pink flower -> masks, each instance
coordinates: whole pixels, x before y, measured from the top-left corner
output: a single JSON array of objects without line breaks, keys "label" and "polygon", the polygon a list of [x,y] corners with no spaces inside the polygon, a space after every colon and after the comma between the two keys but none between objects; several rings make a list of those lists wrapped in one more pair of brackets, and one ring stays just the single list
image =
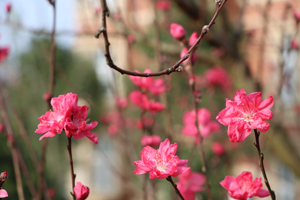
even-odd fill
[{"label": "pink flower", "polygon": [[298,39],[293,38],[290,45],[291,49],[298,49],[299,48],[299,44],[297,40]]},{"label": "pink flower", "polygon": [[198,36],[197,32],[193,32],[189,39],[189,45],[191,46],[195,43],[199,36]]},{"label": "pink flower", "polygon": [[188,170],[188,171],[182,174],[178,177],[179,181],[179,182],[176,183],[179,190],[183,196],[185,200],[195,200],[195,193],[203,191],[205,189],[201,186],[205,183],[206,179],[204,175],[200,173],[194,172],[193,172],[190,170]]},{"label": "pink flower", "polygon": [[5,8],[5,10],[8,14],[11,10],[11,3],[6,3]]},{"label": "pink flower", "polygon": [[175,154],[177,150],[177,143],[170,145],[169,139],[167,139],[161,143],[158,150],[156,150],[148,146],[144,147],[140,155],[142,159],[134,162],[137,168],[133,173],[138,175],[150,172],[150,179],[159,178],[157,179],[162,179],[166,178],[170,176],[176,177],[190,169],[191,168],[184,165],[189,161],[187,160],[180,160]]},{"label": "pink flower", "polygon": [[[196,54],[191,55],[193,56],[189,56],[189,58],[184,61],[183,62],[184,65],[186,65],[191,61],[189,61],[192,57],[192,65],[197,59],[197,58]],[[181,52],[180,58],[181,56],[181,58],[185,56],[184,55],[188,52],[188,49],[187,48],[183,48]]]},{"label": "pink flower", "polygon": [[75,195],[78,200],[84,200],[88,197],[89,193],[89,187],[82,185],[82,183],[81,182],[77,182],[75,188],[74,186],[74,191]]},{"label": "pink flower", "polygon": [[51,96],[52,95],[48,92],[45,92],[43,96],[43,99],[46,100],[50,100]]},{"label": "pink flower", "polygon": [[[141,89],[144,90],[148,90],[151,94],[158,95],[162,93],[162,92],[166,90],[166,88],[164,85],[164,81],[162,78],[158,79],[154,79],[154,77],[143,77],[133,76],[129,76],[129,77],[133,83]],[[147,69],[143,72],[146,73],[152,73],[152,71],[148,69]],[[138,72],[137,70],[136,72]]]},{"label": "pink flower", "polygon": [[170,27],[170,34],[175,38],[179,40],[181,40],[185,38],[185,34],[186,34],[185,30],[181,25],[174,23],[172,23]]},{"label": "pink flower", "polygon": [[131,35],[128,35],[127,39],[129,43],[133,43],[135,40],[136,39],[134,35],[133,34],[129,34]]},{"label": "pink flower", "polygon": [[50,197],[53,198],[55,196],[56,192],[54,188],[48,188],[48,192]]},{"label": "pink flower", "polygon": [[224,154],[226,152],[225,148],[222,144],[217,142],[213,142],[211,148],[212,146],[212,149],[213,153],[220,156]]},{"label": "pink flower", "polygon": [[8,194],[6,190],[4,189],[0,189],[0,198],[3,198],[8,197]]},{"label": "pink flower", "polygon": [[129,97],[133,104],[142,108],[142,109],[150,111],[153,114],[157,113],[156,112],[164,110],[165,106],[158,102],[151,101],[148,99],[148,95],[143,93],[139,91],[132,91],[129,96]]},{"label": "pink flower", "polygon": [[121,16],[120,17],[120,13],[114,13],[113,15],[113,19],[118,20],[120,20]]},{"label": "pink flower", "polygon": [[[152,127],[154,123],[154,119],[152,118],[148,118],[144,117],[143,120],[142,120],[137,121],[136,125],[138,129],[139,128],[142,129],[143,127],[143,126],[147,129],[151,128]],[[142,122],[143,121],[143,124]]]},{"label": "pink flower", "polygon": [[71,137],[71,135],[76,139],[80,139],[86,136],[96,144],[98,143],[97,136],[89,131],[97,126],[98,122],[92,122],[88,125],[86,119],[88,114],[87,113],[88,107],[84,105],[85,106],[77,106],[78,99],[77,94],[69,93],[64,95],[60,95],[56,98],[51,98],[51,104],[54,111],[48,111],[43,115],[39,118],[40,122],[38,128],[35,132],[39,134],[46,133],[38,140],[42,140],[45,137],[53,137],[57,134],[60,134],[64,128],[67,137]]},{"label": "pink flower", "polygon": [[157,9],[165,11],[170,9],[172,5],[172,2],[163,0],[158,0],[160,1],[156,1],[156,7]]},{"label": "pink flower", "polygon": [[117,125],[116,124],[112,124],[108,126],[108,133],[111,135],[116,135],[117,134],[119,130]]},{"label": "pink flower", "polygon": [[0,63],[7,59],[9,51],[9,47],[0,47]]},{"label": "pink flower", "polygon": [[271,126],[266,122],[263,121],[272,119],[272,113],[270,110],[274,102],[272,95],[266,100],[261,101],[261,93],[257,92],[247,95],[243,88],[241,90],[236,92],[235,96],[233,101],[226,99],[226,108],[220,112],[216,118],[220,123],[228,127],[228,132],[229,138],[231,142],[241,142],[251,133],[251,129],[257,129],[262,132],[266,132]]},{"label": "pink flower", "polygon": [[297,13],[294,9],[293,12],[293,14],[296,21],[297,22],[299,22],[300,20],[300,12]]},{"label": "pink flower", "polygon": [[[207,137],[213,132],[215,132],[219,131],[220,128],[217,122],[213,121],[211,121],[211,113],[205,108],[199,108],[197,114],[198,112],[198,123],[200,130],[200,132],[203,137]],[[198,139],[198,134],[196,124],[195,126],[196,114],[194,110],[193,111],[187,112],[186,111],[183,117],[184,127],[182,131],[183,134],[186,135],[190,136],[194,136],[196,140],[197,143]]]},{"label": "pink flower", "polygon": [[100,6],[96,6],[94,9],[94,11],[96,15],[100,13],[101,11],[101,7]]},{"label": "pink flower", "polygon": [[149,136],[145,135],[143,135],[141,139],[141,145],[144,146],[157,146],[161,143],[161,139],[160,136],[156,135]]},{"label": "pink flower", "polygon": [[117,106],[122,109],[126,108],[126,107],[128,103],[126,98],[122,98],[118,97],[116,99]]},{"label": "pink flower", "polygon": [[252,176],[251,172],[244,171],[239,175],[236,178],[231,176],[226,176],[224,180],[219,183],[228,191],[228,192],[231,197],[238,200],[243,200],[254,197],[255,196],[262,197],[266,197],[270,195],[268,191],[262,189],[263,186],[261,182],[261,178],[256,178],[253,182],[252,180]]},{"label": "pink flower", "polygon": [[215,66],[215,67],[206,71],[204,76],[205,76],[206,81],[209,87],[212,87],[221,86],[222,89],[225,90],[229,89],[231,86],[231,81],[228,74],[227,73],[224,69],[219,66]]}]

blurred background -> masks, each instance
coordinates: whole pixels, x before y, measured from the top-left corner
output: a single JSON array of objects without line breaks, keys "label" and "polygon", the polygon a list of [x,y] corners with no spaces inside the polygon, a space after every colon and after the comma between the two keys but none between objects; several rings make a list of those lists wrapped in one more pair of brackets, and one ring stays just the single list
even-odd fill
[{"label": "blurred background", "polygon": [[[148,199],[177,199],[176,195],[168,181],[157,179],[150,180],[148,174],[136,176],[132,173],[136,168],[132,162],[140,159],[139,155],[142,149],[141,140],[143,134],[160,136],[163,142],[167,137],[174,143],[178,143],[178,155],[180,159],[189,159],[189,164],[193,171],[200,172],[202,166],[199,150],[194,138],[182,134],[184,126],[183,114],[193,110],[193,95],[190,91],[189,77],[185,70],[156,78],[163,79],[165,91],[159,95],[152,95],[152,99],[161,103],[165,106],[164,110],[155,114],[149,112],[143,115],[151,121],[143,129],[140,124],[143,111],[129,100],[129,94],[137,88],[127,75],[122,75],[107,66],[102,34],[98,40],[94,36],[101,24],[101,8],[99,0],[67,0],[55,2],[56,8],[55,42],[56,46],[54,97],[71,92],[79,95],[79,104],[89,106],[89,120],[100,122],[95,130],[100,144],[96,145],[85,139],[73,141],[74,168],[77,180],[90,188],[89,199],[118,200],[143,199],[145,189]],[[228,0],[211,28],[195,52],[197,56],[193,66],[196,76],[196,87],[201,93],[200,107],[210,110],[212,122],[225,105],[225,98],[233,99],[235,92],[244,88],[247,94],[254,92],[262,92],[263,99],[274,96],[273,116],[270,130],[260,136],[262,151],[265,155],[265,165],[271,186],[276,193],[277,199],[296,200],[300,199],[300,132],[299,59],[299,46],[300,0]],[[39,122],[38,118],[48,110],[47,104],[43,98],[49,90],[49,71],[51,56],[51,33],[53,29],[53,7],[48,0],[0,0],[0,89],[12,129],[13,137],[9,137],[7,126],[3,120],[4,110],[0,109],[2,126],[0,134],[0,172],[7,171],[9,176],[3,187],[9,194],[8,199],[19,199],[17,191],[11,144],[12,139],[17,149],[25,199],[35,199],[39,181],[39,165],[41,158],[43,141],[39,141],[40,136],[35,131]],[[107,28],[110,44],[110,53],[116,65],[123,69],[143,71],[149,69],[155,72],[171,67],[180,59],[180,54],[183,48],[182,44],[170,35],[170,23],[177,23],[184,27],[188,39],[195,30],[199,35],[203,26],[209,23],[216,8],[214,0],[106,0],[111,14],[107,21]],[[212,189],[213,199],[229,199],[227,192],[219,183],[228,175],[237,176],[243,171],[251,171],[254,177],[262,177],[258,163],[257,151],[254,146],[254,137],[253,132],[243,143],[230,143],[227,134],[227,127],[220,125],[220,130],[206,137],[203,144],[208,168],[208,176]],[[71,184],[70,169],[67,148],[67,137],[63,133],[47,140],[44,176],[46,181],[42,199],[70,199]],[[196,194],[196,200],[207,199],[207,193],[203,191]],[[215,141],[222,145],[222,152],[213,148]]]}]

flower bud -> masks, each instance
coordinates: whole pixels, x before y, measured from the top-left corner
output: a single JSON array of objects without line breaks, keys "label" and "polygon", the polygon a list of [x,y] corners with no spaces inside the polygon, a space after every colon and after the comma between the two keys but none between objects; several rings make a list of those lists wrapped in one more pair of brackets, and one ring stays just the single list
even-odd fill
[{"label": "flower bud", "polygon": [[211,145],[213,153],[219,156],[223,155],[225,152],[226,151],[224,146],[221,144],[217,142],[213,142],[215,143],[212,143],[212,147]]},{"label": "flower bud", "polygon": [[98,15],[101,11],[101,7],[100,6],[96,6],[94,9],[95,14]]},{"label": "flower bud", "polygon": [[0,185],[1,185],[7,180],[8,176],[7,172],[2,172],[0,175]]},{"label": "flower bud", "polygon": [[89,193],[89,187],[82,185],[82,183],[81,182],[77,182],[75,188],[74,186],[74,191],[75,195],[78,200],[84,200],[88,197]]},{"label": "flower bud", "polygon": [[[192,58],[191,63],[192,61],[192,65],[197,59],[197,58],[196,54],[191,55],[193,56],[190,55],[189,58],[184,61],[183,60],[183,65],[187,65],[190,59]],[[180,57],[183,58],[188,51],[188,50],[189,49],[185,48],[183,49],[182,49]]]},{"label": "flower bud", "polygon": [[191,46],[195,43],[199,36],[198,36],[197,32],[196,32],[192,33],[192,34],[189,39],[189,45]]},{"label": "flower bud", "polygon": [[158,146],[160,144],[161,140],[160,136],[154,135],[151,136],[143,135],[141,139],[141,145],[145,147],[146,146]]},{"label": "flower bud", "polygon": [[292,39],[291,43],[290,46],[291,44],[290,48],[293,49],[298,49],[299,48],[299,44],[297,40],[298,39],[293,38],[295,39]]},{"label": "flower bud", "polygon": [[5,11],[8,13],[10,13],[11,9],[11,3],[7,3],[5,6]]},{"label": "flower bud", "polygon": [[172,5],[172,2],[163,0],[160,0],[156,2],[156,7],[158,10],[162,10],[165,11],[170,9]]},{"label": "flower bud", "polygon": [[172,23],[170,27],[170,34],[175,38],[179,40],[181,40],[185,38],[185,30],[181,25],[174,23]]},{"label": "flower bud", "polygon": [[0,123],[0,132],[4,129],[4,125]]},{"label": "flower bud", "polygon": [[44,93],[43,98],[46,102],[47,101],[51,98],[51,94],[49,92],[45,92],[47,93]]}]

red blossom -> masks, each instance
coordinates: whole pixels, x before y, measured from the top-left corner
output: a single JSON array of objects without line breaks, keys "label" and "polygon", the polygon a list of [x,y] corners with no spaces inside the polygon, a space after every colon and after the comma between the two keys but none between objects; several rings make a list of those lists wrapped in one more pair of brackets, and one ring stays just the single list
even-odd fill
[{"label": "red blossom", "polygon": [[81,182],[77,182],[75,188],[74,186],[74,191],[75,195],[78,200],[84,200],[88,197],[89,193],[89,187],[82,185],[82,183]]},{"label": "red blossom", "polygon": [[177,150],[177,144],[170,144],[169,139],[167,139],[161,143],[158,150],[156,150],[149,146],[144,147],[140,155],[142,159],[134,162],[137,168],[133,173],[139,175],[144,174],[150,172],[149,178],[152,179],[156,178],[161,179],[167,178],[169,176],[177,177],[179,175],[185,172],[191,168],[184,165],[189,161],[187,160],[180,160],[175,154]]},{"label": "red blossom", "polygon": [[11,3],[6,3],[5,8],[5,10],[8,14],[11,10],[11,6],[12,8]]},{"label": "red blossom", "polygon": [[170,34],[176,39],[181,40],[185,38],[185,34],[186,34],[185,30],[181,25],[174,23],[172,23],[170,27]]},{"label": "red blossom", "polygon": [[291,49],[299,49],[299,44],[296,38],[293,38],[290,45]]},{"label": "red blossom", "polygon": [[96,6],[94,9],[95,14],[98,15],[101,11],[101,7],[100,6]]},{"label": "red blossom", "polygon": [[272,113],[270,110],[274,102],[272,95],[266,100],[261,101],[262,94],[259,92],[252,93],[247,95],[243,88],[241,90],[236,92],[234,99],[234,101],[229,100],[231,99],[226,99],[226,108],[220,112],[216,118],[219,122],[225,126],[228,126],[228,132],[229,138],[231,142],[241,142],[251,133],[251,129],[257,129],[262,132],[266,132],[271,126],[263,120],[270,120],[272,117]]},{"label": "red blossom", "polygon": [[41,124],[38,124],[38,128],[35,132],[39,134],[46,133],[38,140],[42,140],[45,137],[53,137],[57,134],[60,134],[62,131],[64,129],[67,136],[69,137],[73,136],[76,139],[80,139],[84,137],[88,137],[91,140],[96,144],[98,143],[97,136],[93,133],[89,131],[97,126],[98,122],[92,122],[89,124],[87,124],[87,119],[88,112],[87,114],[88,107],[84,105],[84,106],[77,106],[78,99],[77,94],[69,93],[64,95],[60,95],[57,97],[51,99],[51,104],[54,111],[48,111],[43,115],[39,119]]},{"label": "red blossom", "polygon": [[179,176],[178,175],[179,182],[176,183],[179,190],[183,196],[185,200],[195,200],[195,193],[197,192],[201,192],[205,189],[201,186],[205,183],[206,179],[204,175],[200,173],[196,172],[191,172],[193,171],[189,170]]},{"label": "red blossom", "polygon": [[131,35],[128,35],[127,39],[129,43],[133,43],[136,39],[134,35],[133,34],[129,34]]},{"label": "red blossom", "polygon": [[4,128],[4,126],[1,122],[0,125],[0,133]]},{"label": "red blossom", "polygon": [[297,11],[293,10],[293,14],[296,21],[297,22],[299,22],[300,20],[300,12],[295,12]]},{"label": "red blossom", "polygon": [[7,59],[9,51],[9,47],[0,47],[0,63]]},{"label": "red blossom", "polygon": [[[143,77],[133,76],[129,76],[129,77],[133,83],[137,86],[142,90],[148,90],[151,94],[155,95],[159,95],[160,94],[164,91],[166,90],[166,88],[164,84],[164,80],[162,78],[156,79],[153,78],[155,77]],[[147,69],[143,72],[146,73],[152,73],[152,71],[148,69]],[[138,72],[137,70],[136,72]]]},{"label": "red blossom", "polygon": [[[204,137],[208,137],[212,132],[216,132],[219,131],[220,128],[218,123],[214,121],[211,121],[211,113],[205,108],[201,108],[197,110],[198,118],[198,123],[200,130],[201,135]],[[195,126],[196,114],[194,110],[193,111],[187,112],[186,111],[183,117],[184,127],[182,131],[183,134],[186,135],[190,136],[194,136],[196,140],[197,143],[198,141],[198,133],[196,125]]]},{"label": "red blossom", "polygon": [[172,2],[164,0],[160,0],[156,1],[156,5],[155,3],[157,9],[165,11],[170,9],[172,5]]},{"label": "red blossom", "polygon": [[226,152],[225,148],[222,144],[217,142],[213,142],[211,147],[214,154],[221,156],[222,155]]},{"label": "red blossom", "polygon": [[221,86],[222,89],[224,90],[228,90],[231,86],[231,81],[228,74],[227,73],[224,69],[219,66],[215,66],[215,67],[206,71],[204,76],[207,83],[208,87],[212,87]]},{"label": "red blossom", "polygon": [[161,103],[153,101],[150,101],[147,94],[143,94],[142,92],[138,91],[135,90],[130,93],[129,97],[132,102],[132,103],[141,108],[145,110],[149,111],[153,114],[155,114],[157,112],[161,111],[165,109],[164,105],[161,104]]},{"label": "red blossom", "polygon": [[199,36],[198,36],[197,32],[193,32],[189,39],[189,45],[191,46],[195,43]]},{"label": "red blossom", "polygon": [[243,200],[254,197],[255,196],[262,197],[266,197],[270,195],[268,191],[261,188],[263,187],[263,186],[261,182],[261,178],[256,178],[253,182],[251,172],[244,171],[239,175],[236,178],[232,176],[226,176],[224,180],[219,183],[228,191],[228,192],[231,197],[238,200]]},{"label": "red blossom", "polygon": [[8,197],[8,194],[6,190],[4,189],[0,189],[0,198],[3,198]]},{"label": "red blossom", "polygon": [[143,135],[141,139],[141,145],[144,146],[157,146],[161,143],[161,139],[160,136],[156,135],[146,136],[148,135]]},{"label": "red blossom", "polygon": [[122,109],[126,108],[128,103],[126,98],[117,97],[116,100],[117,106]]}]

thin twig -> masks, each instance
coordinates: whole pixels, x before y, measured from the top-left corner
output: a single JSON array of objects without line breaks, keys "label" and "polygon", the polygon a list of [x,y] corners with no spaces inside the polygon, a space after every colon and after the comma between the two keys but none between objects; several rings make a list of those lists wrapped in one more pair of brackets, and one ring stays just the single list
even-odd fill
[{"label": "thin twig", "polygon": [[69,153],[70,164],[71,172],[72,186],[72,190],[71,194],[73,198],[73,200],[77,200],[76,199],[74,192],[75,182],[76,175],[74,173],[73,161],[72,157],[72,153],[71,140],[72,136],[71,136],[69,137],[68,138],[68,144],[67,148]]},{"label": "thin twig", "polygon": [[254,144],[257,149],[258,154],[259,158],[259,163],[261,170],[262,173],[264,178],[265,185],[266,185],[271,196],[272,200],[276,200],[275,192],[272,190],[268,180],[264,166],[263,159],[264,161],[264,154],[261,152],[259,140],[260,132],[255,129],[254,130],[255,134],[255,138],[256,142]]},{"label": "thin twig", "polygon": [[20,200],[25,200],[24,195],[22,183],[22,179],[19,165],[18,156],[17,150],[15,144],[13,137],[13,131],[9,119],[7,110],[5,106],[4,100],[2,95],[2,91],[0,89],[0,104],[1,116],[6,128],[7,134],[10,139],[8,139],[8,143],[11,150],[12,155],[13,163],[15,174],[17,187],[17,191],[19,199]]},{"label": "thin twig", "polygon": [[[52,97],[53,96],[55,80],[54,75],[55,77],[55,43],[56,23],[56,5],[55,1],[51,3],[51,4],[53,8],[53,23],[51,35],[51,55],[49,73],[49,89],[50,97]],[[44,186],[43,181],[44,177],[44,169],[46,160],[47,140],[48,139],[44,139],[42,145],[42,149],[40,165],[39,173],[38,190],[38,200],[40,200],[42,197],[42,191]],[[48,108],[49,111],[51,108],[51,103],[50,105],[51,98],[47,98],[49,99],[46,99]],[[47,194],[48,198],[50,197]]]},{"label": "thin twig", "polygon": [[223,0],[220,5],[217,6],[216,11],[214,15],[209,24],[204,26],[199,37],[195,42],[189,49],[187,53],[178,61],[171,67],[168,68],[159,72],[153,73],[143,73],[128,71],[118,67],[114,63],[111,57],[109,49],[110,44],[108,38],[107,28],[106,23],[106,16],[109,17],[109,11],[106,2],[106,0],[101,0],[102,14],[102,26],[100,27],[95,35],[96,38],[100,38],[99,37],[102,32],[104,38],[105,48],[105,52],[104,54],[106,58],[107,64],[108,66],[117,71],[121,73],[122,75],[125,74],[133,76],[148,77],[156,76],[167,75],[171,74],[173,72],[177,72],[177,69],[183,61],[184,61],[193,53],[200,43],[202,39],[207,33],[210,28],[215,22],[215,20],[227,0]]},{"label": "thin twig", "polygon": [[182,195],[178,189],[177,186],[173,181],[171,176],[169,176],[165,179],[171,183],[176,193],[181,199],[181,200],[185,200],[184,199]]}]

